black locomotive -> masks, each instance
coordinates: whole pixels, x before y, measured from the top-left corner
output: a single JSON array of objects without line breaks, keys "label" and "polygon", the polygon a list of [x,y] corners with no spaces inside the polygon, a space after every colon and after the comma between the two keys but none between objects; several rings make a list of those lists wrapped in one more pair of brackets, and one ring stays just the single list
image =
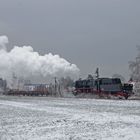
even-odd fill
[{"label": "black locomotive", "polygon": [[97,79],[86,79],[82,80],[80,79],[75,82],[75,86],[74,95],[76,95],[82,93],[87,93],[98,94],[100,96],[109,96],[109,95],[113,96],[124,97],[126,99],[130,96],[131,96],[133,88],[133,85],[131,84],[122,84],[121,80],[118,78],[99,78]]}]

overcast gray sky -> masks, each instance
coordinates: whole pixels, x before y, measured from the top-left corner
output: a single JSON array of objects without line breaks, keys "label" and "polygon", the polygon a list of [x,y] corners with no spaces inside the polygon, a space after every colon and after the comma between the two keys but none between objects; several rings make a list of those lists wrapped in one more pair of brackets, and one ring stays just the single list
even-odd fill
[{"label": "overcast gray sky", "polygon": [[129,75],[128,66],[128,61],[134,59],[137,53],[136,45],[140,45],[140,0],[0,0],[0,35],[7,35],[10,43],[8,47],[11,49],[13,45],[31,45],[35,50],[42,54],[51,52],[54,54],[58,54],[72,63],[74,63],[80,68],[82,77],[86,75],[94,72],[97,66],[99,67],[102,75],[105,76],[112,76],[112,74],[117,73],[121,74],[126,77],[130,76]]}]

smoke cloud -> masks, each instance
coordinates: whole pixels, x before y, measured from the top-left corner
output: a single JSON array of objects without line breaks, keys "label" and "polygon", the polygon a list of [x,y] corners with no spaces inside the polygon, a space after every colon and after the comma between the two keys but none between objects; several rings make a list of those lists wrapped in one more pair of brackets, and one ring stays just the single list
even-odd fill
[{"label": "smoke cloud", "polygon": [[0,77],[7,79],[12,76],[13,72],[17,77],[22,77],[27,78],[32,76],[35,77],[44,76],[42,77],[52,76],[54,77],[55,76],[59,77],[64,76],[75,76],[79,74],[79,68],[74,64],[69,63],[68,61],[58,55],[54,55],[51,53],[43,55],[41,55],[37,52],[35,52],[31,46],[24,46],[20,47],[18,46],[14,46],[12,50],[8,51],[7,52],[6,45],[8,42],[8,37],[6,36],[0,36]]},{"label": "smoke cloud", "polygon": [[8,42],[8,37],[6,36],[0,36],[0,49],[2,49],[6,50],[6,45]]}]

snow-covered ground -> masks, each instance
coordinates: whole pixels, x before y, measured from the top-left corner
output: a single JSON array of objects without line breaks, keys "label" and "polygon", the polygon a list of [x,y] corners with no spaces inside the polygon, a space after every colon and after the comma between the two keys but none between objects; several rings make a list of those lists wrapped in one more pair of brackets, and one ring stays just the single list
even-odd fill
[{"label": "snow-covered ground", "polygon": [[140,140],[140,101],[132,100],[114,100],[92,99],[63,98],[39,97],[20,97],[0,96],[0,140],[103,140],[119,140]]}]

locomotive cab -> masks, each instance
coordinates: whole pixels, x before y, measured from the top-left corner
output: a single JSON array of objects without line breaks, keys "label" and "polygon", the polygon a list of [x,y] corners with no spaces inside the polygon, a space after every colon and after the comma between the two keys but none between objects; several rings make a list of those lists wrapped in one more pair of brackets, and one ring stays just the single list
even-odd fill
[{"label": "locomotive cab", "polygon": [[118,78],[100,78],[99,81],[99,87],[100,91],[106,92],[110,92],[113,93],[122,91],[122,84],[120,79]]}]

